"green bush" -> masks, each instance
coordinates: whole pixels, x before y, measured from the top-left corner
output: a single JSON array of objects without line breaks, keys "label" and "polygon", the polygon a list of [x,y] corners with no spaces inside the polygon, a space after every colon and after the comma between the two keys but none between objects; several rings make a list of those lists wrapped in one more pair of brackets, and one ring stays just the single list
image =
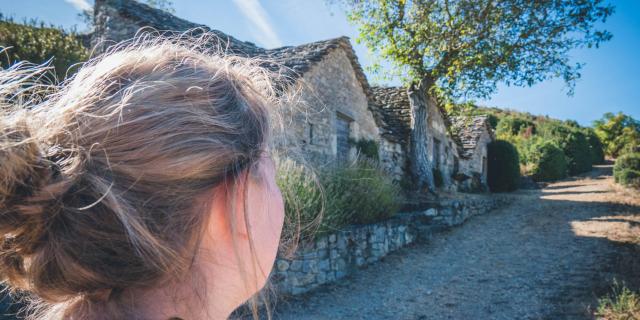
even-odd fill
[{"label": "green bush", "polygon": [[612,293],[600,299],[596,314],[597,319],[616,320],[625,320],[640,319],[640,293],[633,291],[626,287],[624,283],[618,283],[615,279],[612,288]]},{"label": "green bush", "polygon": [[590,147],[591,160],[592,164],[600,164],[604,163],[605,159],[604,146],[600,139],[592,128],[588,128],[584,130],[587,141]]},{"label": "green bush", "polygon": [[32,22],[27,24],[19,24],[0,16],[0,47],[6,48],[0,59],[0,65],[5,68],[20,61],[28,61],[37,64],[41,64],[52,58],[51,64],[54,68],[58,79],[64,79],[69,67],[77,63],[85,61],[89,57],[89,53],[78,38],[72,33],[50,26],[46,26],[41,23]]},{"label": "green bush", "polygon": [[519,117],[513,116],[505,116],[497,122],[496,130],[496,134],[500,136],[505,135],[518,135],[527,131],[528,128],[531,128],[531,133],[535,133],[535,124],[531,121],[527,119]]},{"label": "green bush", "polygon": [[585,136],[582,132],[575,130],[571,130],[569,134],[557,138],[557,140],[567,159],[569,174],[574,175],[586,172],[592,169],[592,155],[590,146]]},{"label": "green bush", "polygon": [[555,143],[548,141],[541,141],[533,145],[530,151],[529,160],[531,165],[531,169],[530,173],[535,181],[550,181],[565,178],[567,174],[567,162],[564,153]]},{"label": "green bush", "polygon": [[586,136],[581,130],[556,121],[550,121],[542,126],[539,131],[545,140],[555,141],[560,148],[564,153],[567,159],[568,171],[570,175],[576,175],[591,170],[593,157],[591,145],[589,143]]},{"label": "green bush", "polygon": [[379,160],[379,146],[377,141],[369,139],[361,139],[357,140],[350,140],[350,142],[357,150],[359,154],[373,160]]},{"label": "green bush", "polygon": [[499,119],[496,115],[492,114],[487,114],[487,120],[491,129],[496,130],[499,120]]},{"label": "green bush", "polygon": [[517,190],[520,177],[519,158],[518,152],[514,145],[505,140],[495,140],[488,145],[488,181],[489,187],[492,192],[505,192]]},{"label": "green bush", "polygon": [[361,160],[351,165],[339,167],[329,171],[327,175],[329,178],[325,183],[325,187],[337,182],[337,187],[333,191],[334,194],[342,194],[346,193],[348,201],[339,208],[339,211],[350,218],[348,223],[362,224],[366,224],[378,222],[389,218],[397,213],[402,203],[402,195],[400,187],[392,181],[392,177],[388,174],[375,162]]},{"label": "green bush", "polygon": [[615,182],[619,183],[626,186],[640,189],[640,153],[630,153],[621,156],[617,159],[614,166],[613,171]]},{"label": "green bush", "polygon": [[311,237],[315,234],[323,234],[337,230],[346,225],[353,224],[364,224],[373,223],[384,220],[394,215],[399,210],[402,203],[401,188],[393,182],[391,176],[382,170],[375,161],[359,160],[355,162],[326,167],[314,171],[288,159],[278,162],[278,174],[277,183],[282,192],[285,203],[286,218],[285,232],[301,232],[303,237]]},{"label": "green bush", "polygon": [[277,172],[276,181],[284,200],[285,208],[285,221],[283,233],[283,238],[288,239],[294,238],[298,236],[306,237],[314,232],[318,229],[325,229],[329,226],[340,225],[342,221],[333,221],[333,219],[342,217],[326,217],[322,220],[322,213],[324,205],[324,196],[317,173],[312,170],[289,159],[276,159]]},{"label": "green bush", "polygon": [[626,153],[633,152],[640,148],[640,122],[630,116],[621,112],[617,114],[605,113],[602,119],[594,121],[594,129],[604,146],[606,154],[614,158]]},{"label": "green bush", "polygon": [[520,136],[512,136],[508,141],[512,143],[517,149],[519,156],[520,164],[525,165],[525,166],[531,163],[534,150],[533,150],[536,145],[543,142],[545,140],[538,136],[533,136],[529,138],[524,138]]}]

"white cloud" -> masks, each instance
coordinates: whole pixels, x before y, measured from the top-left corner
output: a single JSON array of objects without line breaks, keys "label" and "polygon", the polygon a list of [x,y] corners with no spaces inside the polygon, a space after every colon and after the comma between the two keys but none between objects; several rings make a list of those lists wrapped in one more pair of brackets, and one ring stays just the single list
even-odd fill
[{"label": "white cloud", "polygon": [[235,4],[245,17],[249,20],[256,32],[255,36],[260,44],[266,47],[270,48],[282,46],[282,42],[278,36],[269,20],[268,14],[264,8],[260,3],[259,0],[233,0]]},{"label": "white cloud", "polygon": [[94,7],[86,0],[66,0],[64,1],[72,5],[78,10],[81,11],[90,10]]}]

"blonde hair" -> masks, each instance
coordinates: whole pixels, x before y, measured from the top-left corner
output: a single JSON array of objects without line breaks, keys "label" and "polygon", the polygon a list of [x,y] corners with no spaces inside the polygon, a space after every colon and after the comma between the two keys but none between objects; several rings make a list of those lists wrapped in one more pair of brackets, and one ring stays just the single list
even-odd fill
[{"label": "blonde hair", "polygon": [[43,73],[43,69],[22,64],[0,72],[0,249],[0,276],[11,289],[31,293],[38,297],[40,310],[31,317],[99,317],[94,313],[99,310],[101,318],[126,318],[128,310],[119,303],[119,295],[124,289],[157,285],[158,281],[184,274],[191,266],[206,217],[205,204],[193,201],[200,195],[205,195],[220,183],[234,179],[243,170],[252,166],[264,151],[270,132],[270,110],[275,94],[271,75],[253,61],[238,57],[224,56],[218,48],[207,49],[200,44],[211,43],[210,35],[203,34],[197,39],[187,35],[164,37],[146,33],[85,63],[74,76],[59,86],[46,86],[44,95],[32,81]]}]

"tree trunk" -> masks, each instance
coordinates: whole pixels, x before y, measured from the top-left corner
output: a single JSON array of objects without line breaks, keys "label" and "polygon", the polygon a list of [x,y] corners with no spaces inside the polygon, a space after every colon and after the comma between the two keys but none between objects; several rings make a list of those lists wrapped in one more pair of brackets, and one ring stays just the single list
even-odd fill
[{"label": "tree trunk", "polygon": [[411,103],[412,112],[414,121],[413,120],[409,147],[410,171],[413,177],[415,188],[421,191],[434,191],[435,187],[432,168],[434,167],[429,159],[430,145],[433,142],[429,140],[428,127],[428,107],[429,99],[427,93],[429,88],[433,85],[433,81],[427,79],[415,84],[411,85],[408,91],[408,95]]}]

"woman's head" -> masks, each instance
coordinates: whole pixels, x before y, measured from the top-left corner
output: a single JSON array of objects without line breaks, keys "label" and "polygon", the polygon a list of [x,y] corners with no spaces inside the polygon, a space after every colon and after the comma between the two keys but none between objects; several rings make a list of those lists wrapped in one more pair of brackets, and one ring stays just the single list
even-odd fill
[{"label": "woman's head", "polygon": [[[268,75],[249,61],[201,51],[188,44],[189,39],[168,38],[141,39],[112,50],[86,64],[50,98],[29,109],[16,107],[17,96],[4,96],[3,109],[15,109],[2,116],[0,126],[0,229],[1,233],[0,272],[11,287],[30,291],[49,303],[106,304],[128,290],[151,288],[186,276],[202,254],[201,247],[214,252],[221,241],[214,232],[230,231],[237,261],[246,261],[245,244],[236,235],[248,234],[248,243],[266,240],[250,238],[257,234],[246,227],[255,224],[251,214],[275,215],[274,225],[282,224],[281,200],[272,180],[268,157],[269,123]],[[3,71],[3,87],[15,86],[17,70]],[[266,194],[269,205],[254,205],[249,202]],[[279,228],[275,227],[266,242],[277,242]],[[263,256],[262,266],[274,253],[253,252],[256,257]],[[256,275],[246,268],[255,264],[240,263],[245,274]]]}]

